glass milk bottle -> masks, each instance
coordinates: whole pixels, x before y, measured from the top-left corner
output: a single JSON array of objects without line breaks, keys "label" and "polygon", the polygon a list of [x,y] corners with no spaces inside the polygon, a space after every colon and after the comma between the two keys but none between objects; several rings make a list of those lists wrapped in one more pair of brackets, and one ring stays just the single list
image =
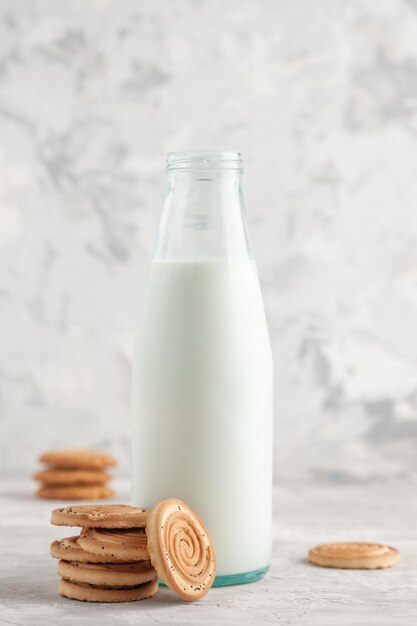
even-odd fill
[{"label": "glass milk bottle", "polygon": [[272,361],[268,334],[256,267],[249,242],[241,188],[242,160],[238,152],[177,152],[168,154],[166,196],[142,314],[133,367],[133,504],[150,507],[164,498],[177,497],[188,503],[203,520],[213,539],[217,557],[217,585],[251,582],[264,576],[270,563],[271,543],[272,430]]}]

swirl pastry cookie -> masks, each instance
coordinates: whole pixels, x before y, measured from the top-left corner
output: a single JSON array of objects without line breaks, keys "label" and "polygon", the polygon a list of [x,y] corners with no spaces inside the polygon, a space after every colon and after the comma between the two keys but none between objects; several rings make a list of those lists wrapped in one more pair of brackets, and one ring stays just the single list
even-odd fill
[{"label": "swirl pastry cookie", "polygon": [[97,451],[87,450],[70,449],[68,450],[58,450],[45,453],[40,456],[39,460],[44,463],[51,465],[57,468],[96,469],[103,469],[104,467],[117,465],[117,463],[114,457],[108,454]]},{"label": "swirl pastry cookie", "polygon": [[96,587],[86,584],[72,583],[61,578],[58,588],[58,593],[63,596],[69,598],[82,601],[97,602],[126,602],[146,599],[156,594],[158,590],[158,581],[156,580],[133,587],[119,589],[115,588],[108,588]]},{"label": "swirl pastry cookie", "polygon": [[142,528],[146,526],[150,511],[142,508],[135,507],[128,505],[111,504],[107,505],[78,505],[70,506],[54,509],[51,516],[51,523],[55,525],[64,526],[77,526],[87,528]]},{"label": "swirl pastry cookie", "polygon": [[153,581],[157,579],[157,573],[149,561],[145,561],[133,563],[117,564],[98,564],[74,562],[69,562],[61,560],[58,565],[58,572],[62,578],[71,582],[79,584],[87,584],[102,587],[132,587]]},{"label": "swirl pastry cookie", "polygon": [[78,542],[82,549],[95,555],[100,555],[109,557],[121,561],[137,561],[149,559],[149,555],[147,547],[147,537],[144,529],[133,528],[129,529],[89,528],[84,528],[81,533]]},{"label": "swirl pastry cookie", "polygon": [[396,564],[399,559],[399,553],[397,549],[387,545],[382,544],[358,542],[344,542],[342,543],[321,544],[309,550],[308,555],[309,562],[315,565],[326,567],[349,569],[380,569],[390,567]]},{"label": "swirl pastry cookie", "polygon": [[75,561],[81,563],[120,563],[119,559],[109,556],[93,554],[82,549],[78,543],[79,536],[73,536],[51,542],[50,553],[53,558],[55,558],[67,561]]},{"label": "swirl pastry cookie", "polygon": [[216,572],[216,562],[214,548],[206,528],[196,514],[182,500],[168,499],[157,504],[150,514],[146,528],[148,547],[152,564],[157,571],[159,576],[166,584],[170,588],[186,601],[193,601],[202,598],[208,591],[213,584]]}]

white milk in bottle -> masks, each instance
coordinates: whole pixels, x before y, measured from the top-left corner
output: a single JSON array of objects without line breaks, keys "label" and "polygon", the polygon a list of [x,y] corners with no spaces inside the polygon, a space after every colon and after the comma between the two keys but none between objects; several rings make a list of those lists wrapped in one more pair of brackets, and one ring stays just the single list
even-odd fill
[{"label": "white milk in bottle", "polygon": [[188,503],[202,519],[212,536],[217,558],[217,586],[261,579],[269,567],[271,548],[272,419],[272,360],[263,305],[256,268],[249,245],[240,184],[242,171],[240,154],[232,152],[188,152],[169,154],[167,162],[167,194],[141,317],[133,368],[133,503],[148,508],[164,498],[177,497]]}]

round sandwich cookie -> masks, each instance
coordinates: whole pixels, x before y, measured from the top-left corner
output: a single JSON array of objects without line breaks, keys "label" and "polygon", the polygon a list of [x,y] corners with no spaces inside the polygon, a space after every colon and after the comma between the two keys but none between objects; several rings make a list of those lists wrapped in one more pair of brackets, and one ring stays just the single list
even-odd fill
[{"label": "round sandwich cookie", "polygon": [[57,469],[44,469],[34,474],[34,479],[43,483],[48,486],[59,485],[57,486],[70,485],[76,486],[81,485],[100,485],[108,482],[111,478],[110,474],[102,470],[93,470]]},{"label": "round sandwich cookie", "polygon": [[79,584],[90,584],[99,587],[130,587],[139,585],[156,580],[157,576],[156,570],[152,566],[150,561],[145,561],[133,563],[117,564],[98,564],[74,562],[69,562],[61,560],[58,565],[58,572],[62,578],[71,582]]},{"label": "round sandwich cookie", "polygon": [[165,584],[187,602],[201,599],[208,591],[213,584],[216,573],[216,562],[214,548],[206,528],[196,514],[183,502],[177,499],[168,499],[157,504],[150,514],[146,529],[148,540],[148,547],[152,564]]},{"label": "round sandwich cookie", "polygon": [[97,602],[127,602],[146,599],[154,595],[158,592],[158,581],[156,580],[136,586],[118,589],[114,588],[106,588],[96,587],[89,585],[72,583],[61,578],[58,588],[58,593],[63,596],[68,598],[82,601]]},{"label": "round sandwich cookie", "polygon": [[64,500],[90,500],[105,499],[113,497],[114,491],[110,488],[103,485],[55,485],[47,486],[49,485],[38,488],[37,496],[45,499]]},{"label": "round sandwich cookie", "polygon": [[149,555],[147,545],[147,538],[145,529],[134,528],[128,529],[90,528],[84,528],[81,533],[78,542],[82,549],[93,554],[106,556],[117,559],[120,561],[137,561],[149,559]]},{"label": "round sandwich cookie", "polygon": [[41,455],[39,460],[44,463],[52,465],[58,468],[74,468],[78,469],[82,468],[87,469],[101,469],[108,466],[113,466],[117,464],[117,462],[115,458],[109,454],[91,450],[67,449],[69,450],[58,450],[45,453]]},{"label": "round sandwich cookie", "polygon": [[94,554],[87,552],[81,548],[77,541],[80,536],[73,536],[51,542],[50,553],[52,557],[67,561],[73,561],[81,563],[120,563],[119,559],[108,556]]},{"label": "round sandwich cookie", "polygon": [[326,567],[349,569],[381,569],[393,566],[399,561],[399,551],[395,548],[384,544],[360,542],[343,542],[339,543],[321,544],[309,550],[308,555],[309,562],[315,565]]},{"label": "round sandwich cookie", "polygon": [[55,509],[52,511],[51,524],[62,526],[76,526],[88,528],[142,528],[146,526],[150,511],[148,510],[128,505],[112,504],[107,505],[74,505]]}]

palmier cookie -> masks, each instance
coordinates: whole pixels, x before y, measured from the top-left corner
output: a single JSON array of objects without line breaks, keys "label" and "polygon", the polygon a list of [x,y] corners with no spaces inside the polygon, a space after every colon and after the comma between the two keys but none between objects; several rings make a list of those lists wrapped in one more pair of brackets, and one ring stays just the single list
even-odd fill
[{"label": "palmier cookie", "polygon": [[58,588],[58,593],[63,596],[76,600],[94,602],[126,602],[145,599],[155,595],[158,591],[158,580],[156,580],[133,587],[124,588],[124,589],[94,587],[90,585],[78,584],[72,583],[61,578]]},{"label": "palmier cookie", "polygon": [[65,469],[44,469],[34,474],[34,479],[43,483],[48,486],[57,485],[96,485],[103,484],[110,480],[111,478],[110,474],[102,470],[87,470]]},{"label": "palmier cookie", "polygon": [[126,529],[90,528],[84,528],[81,533],[78,542],[82,549],[93,554],[108,556],[123,561],[137,561],[149,559],[149,555],[147,547],[147,539],[145,530],[136,528]]},{"label": "palmier cookie", "polygon": [[140,585],[157,579],[157,573],[149,561],[144,561],[132,563],[116,564],[98,564],[74,562],[69,562],[61,560],[58,565],[58,572],[62,578],[71,582],[79,584],[88,584],[100,587],[130,587]]},{"label": "palmier cookie", "polygon": [[44,463],[52,465],[58,468],[74,468],[97,469],[101,469],[107,466],[112,466],[117,464],[115,458],[109,454],[104,453],[92,450],[87,450],[69,449],[67,450],[58,450],[45,453],[41,455],[39,460]]},{"label": "palmier cookie", "polygon": [[399,559],[399,551],[395,548],[386,545],[373,543],[351,542],[322,544],[309,550],[308,555],[309,562],[315,565],[326,567],[350,569],[380,569],[390,567],[396,564]]},{"label": "palmier cookie", "polygon": [[37,496],[45,499],[64,500],[90,500],[105,499],[113,497],[114,491],[109,487],[102,485],[55,485],[53,486],[46,486],[40,487],[37,491]]},{"label": "palmier cookie", "polygon": [[51,542],[50,551],[51,556],[55,558],[67,561],[74,561],[82,563],[121,563],[118,559],[110,556],[98,555],[87,552],[80,547],[77,541],[79,536],[73,536]]},{"label": "palmier cookie", "polygon": [[165,584],[186,601],[198,600],[205,595],[213,584],[216,572],[216,562],[214,548],[206,528],[194,512],[182,500],[168,499],[157,504],[150,514],[146,529],[148,540],[148,547],[152,564]]},{"label": "palmier cookie", "polygon": [[145,527],[149,514],[148,510],[128,505],[112,504],[107,505],[76,505],[59,508],[52,510],[51,523],[60,526],[75,526],[93,528],[140,528]]}]

